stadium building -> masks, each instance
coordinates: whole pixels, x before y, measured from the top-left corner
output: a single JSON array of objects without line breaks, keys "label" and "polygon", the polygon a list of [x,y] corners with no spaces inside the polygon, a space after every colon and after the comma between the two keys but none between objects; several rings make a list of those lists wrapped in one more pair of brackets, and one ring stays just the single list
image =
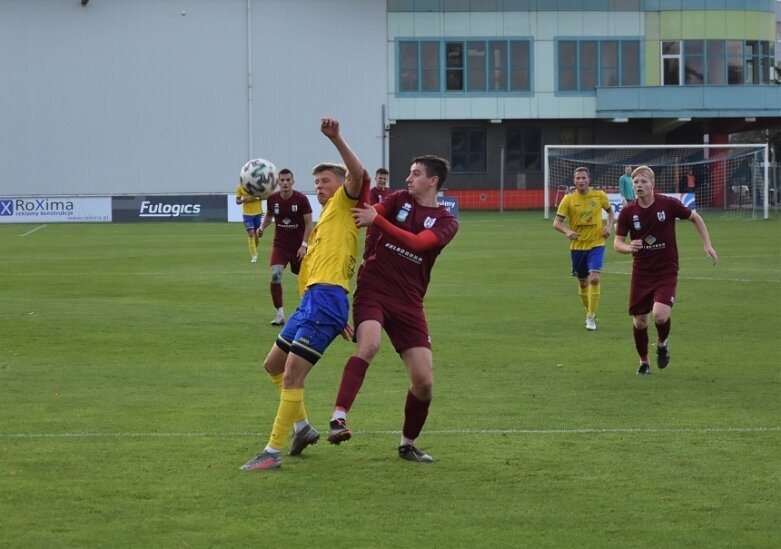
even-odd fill
[{"label": "stadium building", "polygon": [[[0,3],[0,69],[4,75],[0,106],[5,132],[0,133],[0,195],[48,195],[232,192],[240,165],[258,155],[295,171],[299,190],[311,190],[311,165],[334,157],[330,146],[317,131],[317,117],[326,114],[340,118],[348,138],[370,171],[384,165],[391,169],[391,187],[401,187],[412,155],[431,152],[451,159],[454,171],[446,186],[467,207],[496,207],[495,194],[502,184],[509,206],[542,207],[544,145],[725,143],[733,133],[781,126],[781,87],[774,64],[778,2],[771,0],[254,0],[87,0],[6,0]],[[53,176],[30,181],[29,173],[44,158]]]},{"label": "stadium building", "polygon": [[391,173],[405,172],[407,159],[423,149],[451,158],[454,172],[448,181],[448,194],[460,196],[467,207],[495,207],[503,156],[505,201],[510,206],[532,205],[542,199],[537,191],[543,187],[543,147],[547,144],[640,144],[727,143],[732,133],[781,126],[781,87],[775,67],[775,1],[766,0],[388,0],[388,114]]}]

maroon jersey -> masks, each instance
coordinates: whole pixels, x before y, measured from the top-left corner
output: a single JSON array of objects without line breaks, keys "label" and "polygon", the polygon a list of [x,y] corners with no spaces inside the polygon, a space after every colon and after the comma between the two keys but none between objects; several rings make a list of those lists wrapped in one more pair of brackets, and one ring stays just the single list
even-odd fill
[{"label": "maroon jersey", "polygon": [[369,204],[373,205],[382,201],[393,192],[391,189],[386,186],[385,188],[381,189],[375,186],[370,189]]},{"label": "maroon jersey", "polygon": [[675,228],[676,219],[688,219],[693,212],[675,198],[657,194],[653,203],[648,208],[643,208],[634,200],[621,209],[618,220],[616,234],[620,236],[629,234],[632,240],[642,239],[642,249],[635,253],[633,259],[633,274],[655,277],[661,275],[677,273],[679,267]]},{"label": "maroon jersey", "polygon": [[[372,225],[367,228],[366,233],[363,258],[366,259],[372,255],[381,231]],[[382,202],[387,196],[391,195],[393,191],[387,187],[380,189],[376,187],[371,187],[369,194],[369,204],[373,205]]]},{"label": "maroon jersey", "polygon": [[429,283],[431,271],[437,257],[458,231],[458,221],[444,206],[428,207],[418,204],[406,189],[391,194],[382,201],[387,213],[387,219],[393,224],[415,235],[426,229],[433,231],[438,237],[440,243],[437,247],[421,252],[416,252],[406,249],[385,233],[381,231],[373,253],[366,261],[359,280],[359,290],[364,291],[374,291],[397,299],[400,295],[413,302],[422,303]]},{"label": "maroon jersey", "polygon": [[273,247],[295,252],[299,249],[302,242],[305,228],[304,215],[313,213],[308,198],[302,193],[294,190],[292,195],[285,200],[279,192],[272,193],[267,200],[267,215],[273,216],[275,224]]}]

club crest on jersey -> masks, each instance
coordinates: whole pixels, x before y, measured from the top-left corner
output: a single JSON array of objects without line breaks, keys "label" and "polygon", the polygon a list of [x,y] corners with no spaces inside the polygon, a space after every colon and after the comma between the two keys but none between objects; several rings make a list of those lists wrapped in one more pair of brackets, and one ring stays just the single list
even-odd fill
[{"label": "club crest on jersey", "polygon": [[274,206],[274,211],[275,215],[278,215],[280,211],[279,203],[275,203]]},{"label": "club crest on jersey", "polygon": [[661,222],[665,221],[666,217],[664,210],[659,212],[657,212],[657,217],[660,222]]},{"label": "club crest on jersey", "polygon": [[298,210],[298,206],[299,205],[295,204],[291,206],[293,207],[291,208],[293,212],[297,212]]},{"label": "club crest on jersey", "polygon": [[401,209],[397,212],[396,219],[400,222],[406,221],[412,207],[411,203],[404,203]]},{"label": "club crest on jersey", "polygon": [[436,222],[436,218],[428,217],[426,217],[423,224],[425,229],[429,229],[434,226]]}]

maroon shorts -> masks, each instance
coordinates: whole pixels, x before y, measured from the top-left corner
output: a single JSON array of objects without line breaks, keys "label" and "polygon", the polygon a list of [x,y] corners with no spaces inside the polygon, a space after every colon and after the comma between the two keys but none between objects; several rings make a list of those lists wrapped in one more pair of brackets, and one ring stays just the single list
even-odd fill
[{"label": "maroon shorts", "polygon": [[290,264],[290,269],[292,273],[297,275],[299,273],[301,262],[297,256],[298,249],[291,252],[289,249],[273,246],[270,255],[270,266],[281,265],[284,267]]},{"label": "maroon shorts", "polygon": [[630,287],[629,310],[629,315],[644,315],[650,313],[655,302],[661,303],[672,307],[674,303],[677,285],[677,274],[671,274],[651,277],[637,276],[633,274]]},{"label": "maroon shorts", "polygon": [[368,320],[374,320],[378,321],[387,334],[397,353],[416,347],[421,347],[431,349],[431,343],[427,324],[422,304],[412,304],[378,294],[370,290],[363,290],[359,288],[355,294],[353,302],[353,322],[356,327],[362,322]]}]

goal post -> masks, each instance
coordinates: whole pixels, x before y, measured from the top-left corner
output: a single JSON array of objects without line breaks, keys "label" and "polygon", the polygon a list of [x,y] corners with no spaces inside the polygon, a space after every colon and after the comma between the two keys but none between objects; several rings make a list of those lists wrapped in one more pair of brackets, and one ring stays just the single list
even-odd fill
[{"label": "goal post", "polygon": [[604,190],[610,197],[616,212],[622,207],[617,182],[627,166],[646,165],[653,169],[656,177],[655,190],[661,193],[674,195],[693,208],[723,213],[734,218],[767,219],[771,202],[778,205],[779,199],[769,185],[769,144],[730,144],[716,145],[695,144],[691,145],[550,145],[544,146],[544,218],[548,219],[564,195],[572,190],[574,168],[583,166],[589,168],[592,187]]}]

